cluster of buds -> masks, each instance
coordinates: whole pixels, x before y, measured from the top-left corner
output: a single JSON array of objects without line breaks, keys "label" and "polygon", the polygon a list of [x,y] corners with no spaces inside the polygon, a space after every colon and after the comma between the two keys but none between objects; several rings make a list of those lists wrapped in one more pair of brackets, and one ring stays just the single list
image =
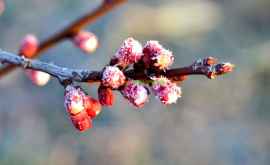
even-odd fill
[{"label": "cluster of buds", "polygon": [[[140,42],[132,38],[127,38],[120,47],[115,54],[110,62],[110,66],[106,66],[103,71],[101,85],[107,88],[115,89],[119,89],[123,96],[133,105],[140,108],[148,101],[148,97],[149,93],[146,86],[149,85],[153,90],[153,92],[159,99],[163,104],[169,104],[176,103],[177,99],[181,96],[181,89],[174,83],[165,77],[157,77],[153,78],[149,77],[151,82],[142,82],[144,81],[138,83],[127,79],[124,74],[123,71],[133,66],[136,71],[135,66],[140,63],[141,67],[138,69],[143,69],[146,73],[148,69],[149,70],[155,70],[158,72],[162,71],[166,71],[173,63],[174,59],[172,52],[166,49],[157,41],[148,41],[143,47]],[[109,92],[104,92],[105,90],[98,89],[100,94],[101,92],[100,102],[106,106],[106,104],[102,102],[109,102],[109,105],[111,105],[112,90],[105,89]]]},{"label": "cluster of buds", "polygon": [[[109,65],[105,66],[102,71],[98,75],[100,81],[100,85],[98,89],[98,100],[86,94],[81,87],[72,85],[72,77],[71,81],[61,82],[65,85],[64,102],[65,108],[72,123],[76,129],[83,132],[93,127],[93,121],[101,111],[102,106],[112,106],[114,102],[115,98],[113,90],[119,90],[122,96],[137,108],[142,108],[149,99],[150,91],[158,98],[161,103],[166,105],[176,103],[182,94],[181,88],[175,83],[186,79],[188,74],[203,74],[212,79],[218,76],[232,71],[234,66],[229,63],[217,63],[216,59],[212,57],[208,57],[204,59],[195,61],[191,66],[177,69],[168,70],[174,61],[174,56],[172,52],[165,48],[157,41],[151,40],[146,42],[144,46],[138,41],[130,37],[125,40],[111,59]],[[81,31],[71,36],[72,42],[79,48],[86,53],[91,53],[95,51],[98,46],[98,39],[93,33],[85,31]],[[26,58],[34,58],[38,52],[39,48],[39,40],[33,35],[27,35],[23,40],[20,46],[19,54]],[[47,84],[50,79],[50,75],[41,71],[28,69],[24,71],[34,84],[41,86]],[[177,74],[180,69],[182,74]],[[135,76],[133,77],[133,72]]]},{"label": "cluster of buds", "polygon": [[71,85],[68,85],[65,90],[65,97],[64,104],[67,112],[75,128],[82,132],[87,130],[92,127],[92,121],[101,111],[101,106],[98,100],[86,95],[80,87],[75,87]]},{"label": "cluster of buds", "polygon": [[[19,54],[27,58],[33,58],[37,51],[39,46],[39,42],[35,35],[31,34],[29,34],[25,36],[22,41],[19,50]],[[34,84],[38,86],[42,86],[46,85],[49,81],[51,76],[48,74],[44,72],[35,70],[25,70],[25,73],[29,78],[32,82]]]},{"label": "cluster of buds", "polygon": [[[150,90],[162,104],[166,105],[176,103],[182,94],[181,88],[175,83],[178,81],[182,81],[186,79],[187,75],[181,75],[174,77],[165,77],[168,68],[173,64],[174,58],[172,52],[166,49],[157,41],[148,41],[143,47],[140,42],[132,38],[128,38],[123,43],[111,60],[109,65],[104,67],[100,76],[100,85],[98,89],[98,100],[96,100],[91,97],[86,95],[80,87],[76,87],[69,85],[67,85],[65,93],[65,107],[75,128],[80,131],[84,131],[92,127],[92,121],[101,111],[101,106],[112,106],[115,99],[113,92],[114,90],[118,90],[126,100],[127,99],[135,108],[142,108],[149,99]],[[233,67],[230,63],[223,63],[217,64],[217,59],[210,57],[208,57],[202,60],[198,60],[189,67],[193,73],[202,73],[206,75],[210,78],[213,76],[223,74],[232,71]],[[135,81],[125,75],[129,69],[140,72],[148,76],[144,79]],[[83,42],[78,39],[78,43]]]}]

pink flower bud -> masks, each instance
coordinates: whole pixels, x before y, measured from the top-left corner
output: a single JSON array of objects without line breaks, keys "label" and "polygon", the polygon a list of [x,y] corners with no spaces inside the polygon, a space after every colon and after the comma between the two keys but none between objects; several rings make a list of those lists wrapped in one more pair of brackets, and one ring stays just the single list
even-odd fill
[{"label": "pink flower bud", "polygon": [[65,90],[65,100],[64,102],[67,112],[72,115],[75,115],[85,110],[84,105],[84,99],[86,96],[84,92],[79,88],[76,88],[70,85],[68,85]]},{"label": "pink flower bud", "polygon": [[97,49],[98,45],[98,40],[95,34],[92,33],[87,31],[80,31],[73,39],[74,44],[84,52],[87,53],[92,53]]},{"label": "pink flower bud", "polygon": [[116,53],[114,57],[112,58],[117,59],[117,64],[123,67],[125,67],[128,65],[135,63],[139,61],[143,55],[142,50],[142,45],[136,40],[132,38],[127,38],[123,43]]},{"label": "pink flower bud", "polygon": [[101,105],[106,106],[112,106],[115,99],[112,89],[108,88],[109,87],[105,87],[101,85],[100,85],[98,89],[98,93],[99,101],[101,104]]},{"label": "pink flower bud", "polygon": [[160,100],[163,104],[169,104],[176,103],[177,100],[180,96],[181,98],[181,88],[176,85],[176,84],[171,82],[170,80],[165,77],[157,77],[159,78],[153,77],[155,78],[152,78],[154,82],[153,83],[152,88],[154,93]]},{"label": "pink flower bud", "polygon": [[100,115],[101,109],[101,105],[98,100],[95,99],[89,96],[85,96],[87,97],[84,97],[84,106],[88,115],[91,119],[94,119],[99,113]]},{"label": "pink flower bud", "polygon": [[34,84],[38,86],[42,86],[46,85],[49,81],[51,76],[47,73],[40,71],[28,69],[26,70],[25,71],[26,74],[32,82]]},{"label": "pink flower bud", "polygon": [[83,111],[75,115],[69,115],[70,119],[71,119],[72,123],[76,129],[80,131],[81,132],[83,132],[91,128],[92,128],[92,119],[90,119],[86,111]]},{"label": "pink flower bud", "polygon": [[160,45],[158,41],[148,41],[144,47],[143,49],[144,57],[143,55],[143,60],[147,68],[155,68],[161,70],[163,70],[168,69],[169,65],[170,67],[174,61],[174,57],[171,51],[167,50],[161,45]]},{"label": "pink flower bud", "polygon": [[82,132],[82,131],[86,131],[88,129],[92,127],[92,121],[88,115],[87,110],[85,107],[86,106],[85,101],[86,96],[84,92],[79,88],[74,87],[70,85],[68,85],[65,90],[65,98],[64,103],[66,110],[67,111],[72,122],[75,128]]},{"label": "pink flower bud", "polygon": [[110,88],[116,89],[118,88],[125,83],[125,79],[126,79],[124,74],[123,73],[118,67],[112,66],[108,66],[103,70],[102,81],[102,85],[108,87],[112,87]]},{"label": "pink flower bud", "polygon": [[148,100],[148,92],[146,88],[142,85],[137,84],[131,81],[129,81],[121,91],[122,95],[131,103],[135,106],[139,108],[144,106],[144,105]]},{"label": "pink flower bud", "polygon": [[28,58],[32,58],[35,54],[38,49],[39,42],[38,41],[38,40],[35,35],[29,34],[27,35],[26,35],[22,41],[20,46],[19,53],[20,54]]}]

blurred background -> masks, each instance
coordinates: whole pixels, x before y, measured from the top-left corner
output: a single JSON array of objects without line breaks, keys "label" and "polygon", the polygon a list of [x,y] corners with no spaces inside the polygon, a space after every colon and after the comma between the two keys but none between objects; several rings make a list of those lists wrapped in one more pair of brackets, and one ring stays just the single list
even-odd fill
[{"label": "blurred background", "polygon": [[[63,87],[54,79],[45,87],[35,87],[20,69],[4,77],[0,81],[0,165],[83,165],[87,164],[126,165],[174,165],[178,164],[189,165],[240,165],[270,165],[270,159],[270,67],[269,63],[270,57],[270,0],[264,0],[130,0],[128,3],[118,8],[87,28],[99,37],[100,45],[96,52],[90,55],[85,55],[70,42],[66,41],[44,53],[39,59],[72,68],[84,68],[96,70],[101,69],[109,60],[124,39],[131,36],[143,42],[151,39],[158,40],[165,46],[174,52],[176,61],[173,67],[189,65],[196,59],[208,56],[218,57],[222,61],[228,61],[236,64],[236,70],[231,74],[220,77],[215,80],[209,80],[202,76],[192,76],[182,84],[183,95],[176,105],[164,106],[152,96],[150,101],[142,110],[138,111],[134,108],[117,93],[117,100],[112,108],[103,108],[103,111],[94,122],[94,128],[84,133],[79,133],[73,127],[65,111],[63,104]],[[95,8],[100,4],[101,0],[57,0],[6,0],[5,9],[0,18],[0,49],[16,53],[22,38],[28,33],[33,33],[43,39],[64,27],[79,16]],[[96,85],[83,84],[84,89],[96,97]],[[0,1],[0,14],[4,6]]]}]

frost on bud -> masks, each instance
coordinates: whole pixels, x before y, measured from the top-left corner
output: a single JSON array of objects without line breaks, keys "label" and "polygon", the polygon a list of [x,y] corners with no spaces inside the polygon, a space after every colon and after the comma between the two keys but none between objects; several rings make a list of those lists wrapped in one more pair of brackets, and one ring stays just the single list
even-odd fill
[{"label": "frost on bud", "polygon": [[152,78],[154,82],[153,81],[152,88],[154,93],[160,100],[163,104],[169,104],[176,103],[177,99],[181,97],[182,91],[181,93],[181,88],[176,85],[176,84],[172,82],[168,79],[165,77],[156,77]]},{"label": "frost on bud", "polygon": [[28,58],[32,58],[35,54],[38,49],[38,44],[39,46],[38,39],[36,38],[37,37],[31,34],[27,34],[29,35],[26,35],[22,41],[20,46],[19,53],[20,54]]},{"label": "frost on bud", "polygon": [[233,70],[235,66],[233,64],[229,63],[220,63],[222,64],[217,64],[215,67],[216,74],[219,75],[228,73],[233,71]]},{"label": "frost on bud", "polygon": [[101,105],[98,100],[95,99],[89,96],[85,96],[87,97],[84,97],[84,106],[88,115],[91,119],[94,119],[99,113],[100,115],[101,109]]},{"label": "frost on bud", "polygon": [[40,71],[28,69],[26,70],[25,71],[26,74],[32,82],[34,84],[38,86],[42,86],[46,85],[49,81],[51,76],[47,73]]},{"label": "frost on bud", "polygon": [[108,66],[103,70],[102,79],[102,85],[106,87],[110,87],[114,89],[116,89],[122,85],[124,84],[126,79],[124,74],[123,73],[118,67],[112,66]]},{"label": "frost on bud", "polygon": [[111,88],[105,87],[101,85],[100,85],[98,89],[98,93],[99,101],[101,104],[101,105],[106,106],[112,106],[115,99],[113,92]]},{"label": "frost on bud", "polygon": [[127,67],[126,66],[137,62],[142,58],[143,54],[142,45],[136,40],[132,38],[127,38],[123,43],[114,56],[114,57],[112,58],[117,60],[117,64],[123,67]]},{"label": "frost on bud", "polygon": [[143,55],[143,60],[147,68],[155,68],[161,70],[169,69],[167,68],[172,65],[174,61],[174,57],[171,51],[168,50],[162,47],[164,46],[160,45],[158,41],[148,41],[145,45],[143,49],[144,57]]},{"label": "frost on bud", "polygon": [[92,127],[92,121],[89,117],[85,107],[85,102],[84,100],[86,96],[84,92],[78,87],[74,87],[70,85],[68,85],[65,90],[65,97],[64,104],[66,109],[75,128],[82,132]]},{"label": "frost on bud", "polygon": [[131,103],[135,106],[139,108],[144,106],[144,105],[148,100],[148,92],[146,88],[142,85],[135,83],[131,81],[129,81],[121,91],[122,95]]},{"label": "frost on bud", "polygon": [[84,52],[87,53],[92,53],[97,49],[98,45],[98,40],[95,34],[92,33],[87,31],[80,31],[75,37],[74,35],[73,42],[74,44]]}]

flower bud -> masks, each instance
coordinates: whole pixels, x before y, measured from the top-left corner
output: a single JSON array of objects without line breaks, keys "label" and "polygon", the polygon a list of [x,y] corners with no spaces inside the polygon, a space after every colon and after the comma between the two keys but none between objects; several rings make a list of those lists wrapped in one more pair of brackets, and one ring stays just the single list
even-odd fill
[{"label": "flower bud", "polygon": [[124,74],[123,73],[118,67],[112,66],[108,66],[103,70],[102,81],[102,85],[106,87],[110,87],[114,89],[117,89],[118,88],[125,83],[125,79],[126,79]]},{"label": "flower bud", "polygon": [[113,92],[111,88],[105,87],[101,85],[100,85],[98,89],[98,93],[99,101],[101,104],[101,105],[106,106],[112,106],[115,99]]},{"label": "flower bud", "polygon": [[39,46],[38,40],[35,35],[29,34],[25,36],[21,43],[19,51],[19,54],[24,56],[28,58],[32,58],[35,54],[38,49],[38,44]]},{"label": "flower bud", "polygon": [[72,123],[76,129],[80,131],[81,132],[83,132],[91,128],[92,128],[92,119],[90,119],[86,111],[83,111],[75,115],[69,115],[70,119],[71,119]]},{"label": "flower bud", "polygon": [[87,97],[84,97],[84,106],[88,115],[91,119],[94,119],[99,113],[100,115],[101,109],[101,105],[98,100],[95,99],[89,96],[85,96]]},{"label": "flower bud", "polygon": [[95,34],[92,33],[87,31],[80,31],[73,39],[73,43],[84,52],[87,53],[92,53],[97,49],[98,45],[98,40]]},{"label": "flower bud", "polygon": [[82,132],[92,127],[92,121],[89,117],[87,111],[85,107],[85,102],[84,100],[86,96],[84,92],[78,87],[74,87],[70,85],[68,85],[65,90],[65,98],[64,103],[66,110],[67,111],[72,122],[75,128]]},{"label": "flower bud", "polygon": [[180,96],[181,98],[181,88],[179,87],[174,83],[170,81],[170,80],[165,77],[155,77],[153,78],[152,78],[154,82],[153,81],[152,88],[154,93],[160,100],[163,104],[169,104],[176,103],[177,100]]},{"label": "flower bud", "polygon": [[146,67],[151,68],[162,70],[168,69],[169,65],[170,67],[174,61],[174,57],[171,51],[168,50],[162,47],[164,46],[160,45],[158,41],[148,41],[144,47],[143,49],[144,57],[143,55],[143,60],[146,66]]},{"label": "flower bud", "polygon": [[143,55],[142,49],[142,45],[136,40],[132,38],[127,38],[123,43],[114,56],[113,59],[117,59],[117,64],[120,66],[125,67],[131,64],[135,63],[139,61]]},{"label": "flower bud", "polygon": [[143,107],[144,105],[148,100],[148,92],[146,88],[142,85],[135,83],[131,81],[129,81],[121,91],[122,95],[131,103],[135,106],[139,108]]},{"label": "flower bud", "polygon": [[49,81],[51,76],[47,73],[40,71],[28,69],[26,70],[25,71],[26,74],[32,82],[34,84],[38,86],[42,86],[46,85]]}]

